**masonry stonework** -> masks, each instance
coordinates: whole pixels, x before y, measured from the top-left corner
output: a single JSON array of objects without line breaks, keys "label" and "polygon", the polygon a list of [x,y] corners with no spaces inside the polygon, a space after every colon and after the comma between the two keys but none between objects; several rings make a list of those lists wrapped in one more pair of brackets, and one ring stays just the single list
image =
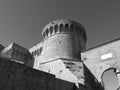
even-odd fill
[{"label": "masonry stonework", "polygon": [[[100,82],[102,82],[102,77],[105,71],[109,69],[115,69],[116,75],[119,76],[119,73],[117,73],[118,72],[120,72],[120,40],[118,37],[117,39],[110,41],[106,43],[92,48],[84,51],[81,53],[82,59],[84,63],[89,69],[97,79]],[[119,82],[120,82],[119,79],[120,81],[120,77],[117,77]],[[117,69],[117,72],[116,72],[116,71]]]},{"label": "masonry stonework", "polygon": [[84,27],[76,21],[70,20],[60,19],[62,20],[56,20],[51,22],[44,27],[42,33],[42,41],[31,48],[29,50],[15,43],[10,44],[6,47],[0,45],[0,90],[106,90],[107,88],[104,84],[102,77],[105,72],[106,71],[110,69],[114,69],[114,72],[120,84],[120,38],[111,41],[86,50],[87,35]]},{"label": "masonry stonework", "polygon": [[[95,87],[101,87],[99,83],[95,77],[91,77],[93,80],[90,81],[88,77],[89,76],[85,74],[90,70],[86,70],[86,69],[81,59],[81,51],[85,49],[86,45],[87,38],[85,30],[85,28],[80,24],[75,21],[71,20],[66,20],[60,19],[62,20],[57,20],[53,21],[45,26],[43,29],[42,35],[43,39],[42,43],[38,44],[29,50],[32,53],[36,52],[39,47],[39,46],[44,48],[43,49],[40,55],[36,55],[35,57],[35,61],[34,68],[38,70],[46,72],[52,74],[54,74],[56,78],[63,80],[68,81],[75,84],[78,88],[83,88],[80,86],[84,86],[86,90],[95,90],[92,84],[90,83],[92,83],[97,86]],[[88,73],[91,74],[93,73]],[[36,47],[36,51],[35,49]],[[99,89],[101,88],[97,88]]]}]

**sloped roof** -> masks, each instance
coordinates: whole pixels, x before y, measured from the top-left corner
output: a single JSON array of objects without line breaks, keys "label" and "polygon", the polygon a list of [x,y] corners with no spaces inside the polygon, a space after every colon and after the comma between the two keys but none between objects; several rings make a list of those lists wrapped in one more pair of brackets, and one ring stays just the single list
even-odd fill
[{"label": "sloped roof", "polygon": [[28,49],[25,48],[15,43],[12,43],[6,47],[2,50],[2,53],[4,53],[13,48],[20,48],[20,50],[27,52],[28,52]]}]

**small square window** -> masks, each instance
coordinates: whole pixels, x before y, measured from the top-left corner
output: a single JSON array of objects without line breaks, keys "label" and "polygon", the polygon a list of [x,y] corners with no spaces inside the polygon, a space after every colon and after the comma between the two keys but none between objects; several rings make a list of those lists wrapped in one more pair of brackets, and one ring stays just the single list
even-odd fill
[{"label": "small square window", "polygon": [[112,53],[108,53],[101,56],[102,61],[103,60],[110,58],[111,58],[113,57]]}]

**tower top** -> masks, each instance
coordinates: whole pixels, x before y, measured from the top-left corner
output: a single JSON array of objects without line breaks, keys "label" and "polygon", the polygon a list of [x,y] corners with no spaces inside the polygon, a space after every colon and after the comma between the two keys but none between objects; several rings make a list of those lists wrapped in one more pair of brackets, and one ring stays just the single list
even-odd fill
[{"label": "tower top", "polygon": [[62,33],[68,33],[77,34],[81,36],[82,34],[84,41],[85,39],[85,43],[87,41],[87,37],[86,34],[85,29],[81,24],[77,22],[72,20],[60,19],[61,20],[57,20],[53,21],[45,26],[43,29],[42,34],[43,39],[45,39],[55,34]]}]

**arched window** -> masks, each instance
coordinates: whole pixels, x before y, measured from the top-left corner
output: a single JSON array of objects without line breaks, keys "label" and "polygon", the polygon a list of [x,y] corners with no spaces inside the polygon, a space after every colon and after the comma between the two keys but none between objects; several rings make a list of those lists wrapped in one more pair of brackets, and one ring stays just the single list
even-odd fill
[{"label": "arched window", "polygon": [[37,51],[37,56],[39,56],[39,50],[37,48],[36,53]]},{"label": "arched window", "polygon": [[62,22],[59,26],[60,32],[63,32],[64,28]]},{"label": "arched window", "polygon": [[103,72],[101,79],[102,77],[102,83],[105,89],[106,90],[117,90],[118,86],[119,88],[118,78],[116,77],[115,70],[117,69],[113,68],[110,68],[106,70]]},{"label": "arched window", "polygon": [[35,49],[35,57],[37,55],[37,51]]},{"label": "arched window", "polygon": [[69,25],[67,24],[65,24],[65,31],[69,32]]},{"label": "arched window", "polygon": [[46,36],[48,36],[49,32],[48,28],[47,30],[46,28]]},{"label": "arched window", "polygon": [[56,34],[58,31],[58,26],[57,23],[54,27],[54,30]]},{"label": "arched window", "polygon": [[74,32],[74,25],[72,23],[70,26],[70,32]]},{"label": "arched window", "polygon": [[53,26],[51,26],[50,29],[50,36],[53,32]]},{"label": "arched window", "polygon": [[83,39],[86,41],[87,38],[86,37],[84,29],[82,32]]},{"label": "arched window", "polygon": [[43,49],[43,47],[40,47],[39,51],[40,53],[40,55]]}]

